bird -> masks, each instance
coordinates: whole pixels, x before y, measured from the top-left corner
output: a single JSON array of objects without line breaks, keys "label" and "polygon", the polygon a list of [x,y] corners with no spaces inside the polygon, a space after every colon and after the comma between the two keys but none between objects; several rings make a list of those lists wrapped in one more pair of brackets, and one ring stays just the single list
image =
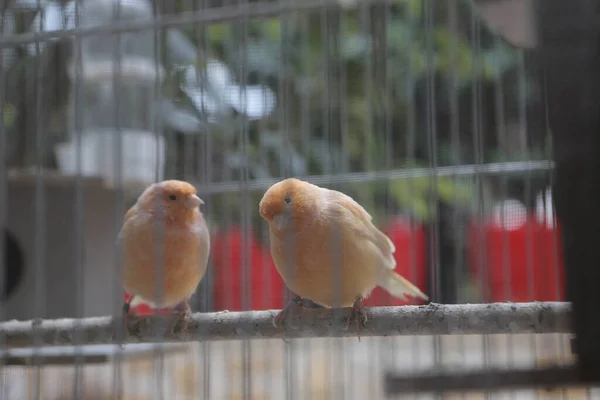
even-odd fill
[{"label": "bird", "polygon": [[416,286],[394,271],[396,264],[394,257],[395,247],[389,238],[375,226],[369,213],[351,197],[341,192],[321,187],[296,178],[288,178],[275,183],[267,189],[259,203],[259,214],[269,225],[271,254],[276,268],[288,288],[297,295],[273,318],[273,324],[280,327],[285,323],[285,319],[291,309],[301,304],[303,299],[307,299],[321,306],[329,308],[352,308],[346,323],[346,330],[354,321],[358,334],[361,326],[366,327],[367,316],[362,303],[376,286],[381,286],[396,298],[403,298],[407,295],[428,300],[427,296]]},{"label": "bird", "polygon": [[172,333],[177,322],[183,319],[182,332],[187,329],[187,322],[191,311],[189,300],[196,290],[207,269],[210,250],[210,235],[200,206],[205,202],[198,197],[196,189],[188,182],[177,180],[165,180],[148,186],[125,215],[123,224],[117,239],[117,245],[122,253],[122,273],[124,290],[132,296],[123,306],[123,313],[125,332],[128,332],[127,319],[130,313],[132,303],[143,302],[155,308],[175,308],[174,313],[177,317],[171,329]]}]

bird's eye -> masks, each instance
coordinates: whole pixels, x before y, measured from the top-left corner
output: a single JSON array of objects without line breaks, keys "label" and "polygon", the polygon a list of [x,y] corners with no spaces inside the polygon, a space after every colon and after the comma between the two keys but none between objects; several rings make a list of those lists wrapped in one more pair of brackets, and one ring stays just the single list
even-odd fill
[{"label": "bird's eye", "polygon": [[291,204],[291,198],[288,194],[287,196],[285,196],[284,200],[286,204]]},{"label": "bird's eye", "polygon": [[177,199],[177,196],[172,194],[170,196],[169,194],[169,199],[174,201],[175,200]]}]

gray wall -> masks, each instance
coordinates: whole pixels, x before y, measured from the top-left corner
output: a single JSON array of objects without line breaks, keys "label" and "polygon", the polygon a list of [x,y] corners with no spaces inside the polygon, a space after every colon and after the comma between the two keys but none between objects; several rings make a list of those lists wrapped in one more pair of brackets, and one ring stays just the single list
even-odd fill
[{"label": "gray wall", "polygon": [[[8,229],[20,243],[25,254],[25,269],[24,276],[19,286],[8,300],[0,315],[0,319],[16,319],[73,317],[77,316],[77,295],[75,283],[76,253],[77,240],[75,236],[75,186],[71,178],[47,179],[45,187],[46,220],[44,235],[46,242],[46,249],[41,258],[41,265],[46,273],[44,287],[45,293],[45,312],[41,315],[35,309],[36,280],[44,279],[36,276],[35,219],[35,183],[30,179],[10,179],[8,186],[8,202],[7,217]],[[84,234],[80,242],[83,247],[84,288],[83,309],[83,316],[93,316],[108,315],[122,299],[122,293],[116,287],[115,250],[114,244],[122,219],[121,214],[117,215],[117,197],[115,192],[105,189],[98,180],[86,181],[84,192]]]}]

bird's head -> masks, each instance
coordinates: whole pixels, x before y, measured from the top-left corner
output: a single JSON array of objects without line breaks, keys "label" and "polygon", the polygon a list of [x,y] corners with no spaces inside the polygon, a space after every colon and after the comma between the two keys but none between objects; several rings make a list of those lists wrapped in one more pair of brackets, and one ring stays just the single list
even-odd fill
[{"label": "bird's head", "polygon": [[262,218],[269,222],[272,231],[277,234],[292,228],[299,230],[307,223],[314,219],[316,211],[318,210],[319,192],[320,188],[307,182],[294,178],[288,178],[277,183],[271,186],[265,193],[259,204],[259,212]]},{"label": "bird's head", "polygon": [[138,207],[144,210],[151,211],[159,211],[167,215],[174,216],[184,216],[199,213],[199,206],[205,203],[197,196],[196,188],[187,182],[176,180],[167,180],[150,185],[142,194],[138,200]]}]

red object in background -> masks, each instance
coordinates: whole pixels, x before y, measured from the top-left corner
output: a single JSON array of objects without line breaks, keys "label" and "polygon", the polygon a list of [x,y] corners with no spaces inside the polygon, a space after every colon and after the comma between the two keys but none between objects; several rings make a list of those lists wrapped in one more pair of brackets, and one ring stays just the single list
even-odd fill
[{"label": "red object in background", "polygon": [[[153,315],[157,313],[159,314],[170,311],[167,309],[159,309],[158,311],[148,305],[144,303],[140,303],[131,306],[130,311],[134,313],[138,316],[146,316]],[[130,300],[132,296],[126,292],[124,292],[124,303]]]},{"label": "red object in background", "polygon": [[[562,245],[559,239],[559,227],[551,228],[536,221],[533,216],[528,216],[524,225],[516,230],[506,230],[500,224],[493,221],[486,221],[482,226],[476,223],[472,224],[470,231],[469,251],[470,263],[477,281],[483,276],[486,284],[484,302],[497,302],[564,301],[564,276],[562,250]],[[533,286],[533,298],[530,297],[530,286]],[[487,267],[487,279],[484,268]],[[506,295],[509,287],[510,294]],[[479,251],[483,248],[483,254]]]},{"label": "red object in background", "polygon": [[[232,226],[211,236],[212,247],[211,252],[212,265],[214,277],[213,296],[215,310],[241,311],[243,303],[244,274],[242,268],[242,253],[244,241],[244,235],[240,226]],[[283,308],[284,296],[284,284],[273,263],[269,249],[261,246],[251,232],[248,254],[250,259],[247,265],[251,270],[251,281],[247,288],[251,301],[251,310],[277,309]]]},{"label": "red object in background", "polygon": [[[422,225],[414,223],[411,224],[410,220],[400,217],[396,217],[382,230],[391,240],[394,244],[396,248],[394,255],[397,264],[395,271],[413,283],[422,291],[427,294],[427,273],[425,239],[425,231]],[[381,287],[376,287],[365,301],[365,306],[382,306],[416,304],[424,304],[423,300],[411,297],[408,301],[395,298]]]}]

